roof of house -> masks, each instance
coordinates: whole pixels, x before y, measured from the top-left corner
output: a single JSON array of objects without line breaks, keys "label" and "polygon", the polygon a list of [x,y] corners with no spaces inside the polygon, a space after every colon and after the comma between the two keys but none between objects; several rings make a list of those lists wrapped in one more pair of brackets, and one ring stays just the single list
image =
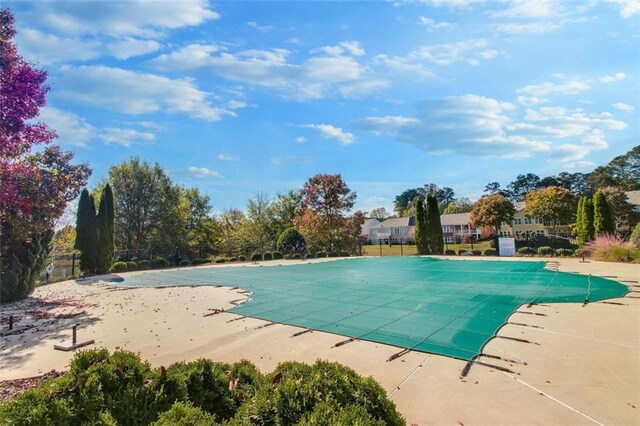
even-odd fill
[{"label": "roof of house", "polygon": [[468,225],[470,221],[470,215],[472,214],[468,213],[445,214],[440,216],[442,226],[451,225]]},{"label": "roof of house", "polygon": [[372,227],[377,229],[392,228],[396,227],[415,226],[415,218],[413,215],[408,217],[394,218],[389,218],[378,224]]},{"label": "roof of house", "polygon": [[629,191],[625,192],[627,196],[628,200],[629,203],[635,206],[640,206],[640,190],[636,190],[634,191]]}]

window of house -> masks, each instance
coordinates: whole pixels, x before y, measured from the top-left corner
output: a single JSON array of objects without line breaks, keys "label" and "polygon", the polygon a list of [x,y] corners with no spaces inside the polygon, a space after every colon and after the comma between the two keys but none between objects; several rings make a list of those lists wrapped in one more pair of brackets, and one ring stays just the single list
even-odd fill
[{"label": "window of house", "polygon": [[532,219],[528,217],[525,217],[524,220],[524,224],[528,225],[532,224]]},{"label": "window of house", "polygon": [[522,225],[522,219],[520,218],[514,218],[513,222],[515,226],[516,225]]},{"label": "window of house", "polygon": [[538,224],[543,224],[543,221],[539,218],[535,218],[535,223]]}]

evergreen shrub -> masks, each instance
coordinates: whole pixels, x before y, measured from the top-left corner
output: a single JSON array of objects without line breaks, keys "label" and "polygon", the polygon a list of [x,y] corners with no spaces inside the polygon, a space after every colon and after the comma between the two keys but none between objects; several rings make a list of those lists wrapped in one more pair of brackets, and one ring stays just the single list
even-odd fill
[{"label": "evergreen shrub", "polygon": [[112,266],[110,270],[110,271],[114,273],[123,272],[127,271],[127,263],[125,262],[115,262]]}]

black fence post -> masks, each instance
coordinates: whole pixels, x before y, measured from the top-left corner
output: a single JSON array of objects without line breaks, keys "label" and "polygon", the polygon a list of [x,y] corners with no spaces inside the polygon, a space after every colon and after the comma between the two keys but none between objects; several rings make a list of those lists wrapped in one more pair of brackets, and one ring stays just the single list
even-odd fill
[{"label": "black fence post", "polygon": [[74,253],[72,253],[72,259],[71,272],[71,276],[74,277],[75,275],[75,266],[76,254]]}]

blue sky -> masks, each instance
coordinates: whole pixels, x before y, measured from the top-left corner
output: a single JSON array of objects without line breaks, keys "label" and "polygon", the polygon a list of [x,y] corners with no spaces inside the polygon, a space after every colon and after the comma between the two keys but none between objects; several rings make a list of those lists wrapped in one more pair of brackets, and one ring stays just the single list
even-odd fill
[{"label": "blue sky", "polygon": [[248,197],[261,190],[272,195],[299,187],[315,173],[340,173],[358,196],[357,208],[368,210],[382,205],[391,210],[393,198],[405,189],[430,182],[453,187],[458,196],[478,197],[487,181],[507,183],[520,173],[532,172],[544,176],[564,171],[588,171],[639,144],[640,3],[636,0],[582,1],[525,0],[499,1],[466,0],[358,1],[176,1],[5,1],[17,14],[19,52],[48,71],[53,90],[40,118],[59,132],[59,143],[93,168],[92,183],[102,179],[111,165],[137,155],[150,162],[159,162],[178,183],[198,187],[210,196],[215,210],[244,206]]}]

